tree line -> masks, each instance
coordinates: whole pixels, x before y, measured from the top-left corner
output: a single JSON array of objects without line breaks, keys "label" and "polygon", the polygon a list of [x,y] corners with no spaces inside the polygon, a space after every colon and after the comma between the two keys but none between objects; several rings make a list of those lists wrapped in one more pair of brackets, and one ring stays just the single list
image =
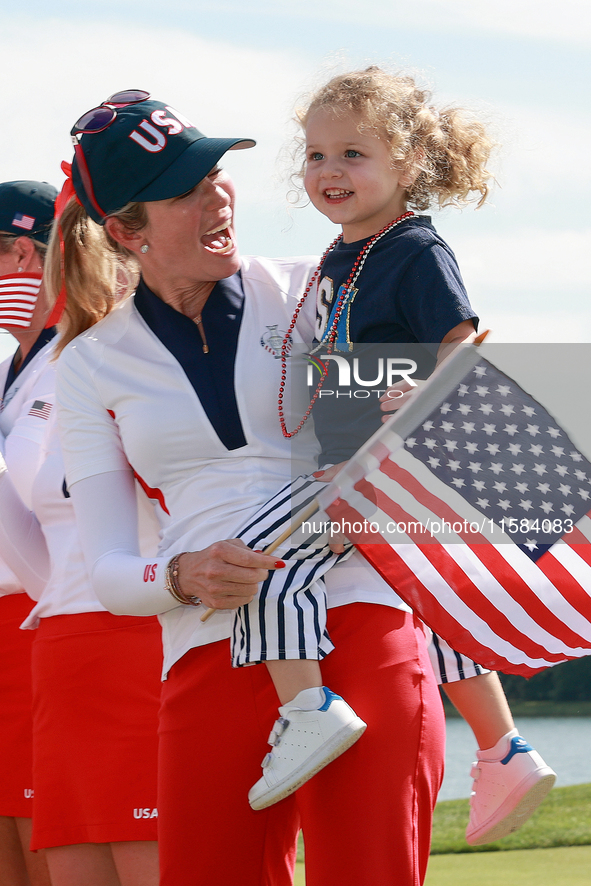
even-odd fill
[{"label": "tree line", "polygon": [[528,679],[521,676],[500,674],[506,695],[511,700],[591,701],[591,657],[587,656],[582,658],[563,663],[547,669]]}]

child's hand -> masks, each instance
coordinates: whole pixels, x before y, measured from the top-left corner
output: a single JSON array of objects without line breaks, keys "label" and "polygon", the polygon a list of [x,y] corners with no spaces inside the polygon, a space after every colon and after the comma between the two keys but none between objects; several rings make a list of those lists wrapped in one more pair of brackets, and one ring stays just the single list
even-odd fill
[{"label": "child's hand", "polygon": [[407,381],[401,381],[388,388],[385,393],[380,399],[380,410],[386,414],[382,416],[382,422],[387,421],[391,413],[397,410],[407,402],[414,392],[420,390],[421,381],[417,381],[412,387]]}]

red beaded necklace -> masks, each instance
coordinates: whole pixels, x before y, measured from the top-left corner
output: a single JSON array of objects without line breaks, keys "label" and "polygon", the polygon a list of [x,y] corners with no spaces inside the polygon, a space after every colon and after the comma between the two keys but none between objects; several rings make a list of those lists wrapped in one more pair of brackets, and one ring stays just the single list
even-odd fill
[{"label": "red beaded necklace", "polygon": [[[327,256],[341,240],[343,235],[341,234],[331,243],[322,256],[318,265],[297,305],[289,327],[282,342],[281,355],[281,379],[279,388],[278,403],[279,420],[284,438],[291,438],[299,432],[307,420],[319,395],[325,379],[328,373],[328,364],[324,369],[313,396],[307,409],[300,422],[294,430],[288,431],[285,421],[283,406],[284,393],[287,375],[286,364],[291,336],[299,314],[314,283],[317,279]],[[402,222],[415,216],[415,212],[409,211],[389,223],[373,236],[363,247],[356,259],[337,303],[332,324],[321,343],[326,345],[328,353],[332,353],[336,339],[338,322],[342,312],[349,299],[369,253],[375,244],[391,230]]]}]

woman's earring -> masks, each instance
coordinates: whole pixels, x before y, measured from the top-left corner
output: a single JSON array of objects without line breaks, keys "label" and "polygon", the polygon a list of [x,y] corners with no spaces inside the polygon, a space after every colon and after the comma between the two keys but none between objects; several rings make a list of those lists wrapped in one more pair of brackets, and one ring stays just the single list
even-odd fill
[{"label": "woman's earring", "polygon": [[18,272],[23,272],[23,268],[19,266],[18,268]]},{"label": "woman's earring", "polygon": [[141,253],[145,254],[146,253],[148,252],[149,248],[148,244],[143,244],[140,248]]}]

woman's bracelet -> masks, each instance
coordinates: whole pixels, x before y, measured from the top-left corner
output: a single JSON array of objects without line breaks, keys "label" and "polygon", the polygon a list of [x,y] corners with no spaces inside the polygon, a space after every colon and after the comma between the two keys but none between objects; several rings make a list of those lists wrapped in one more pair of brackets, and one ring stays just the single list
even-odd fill
[{"label": "woman's bracelet", "polygon": [[165,587],[174,599],[181,604],[196,606],[200,605],[201,601],[197,596],[187,596],[182,592],[178,581],[179,561],[181,554],[176,554],[168,563],[165,570]]}]

